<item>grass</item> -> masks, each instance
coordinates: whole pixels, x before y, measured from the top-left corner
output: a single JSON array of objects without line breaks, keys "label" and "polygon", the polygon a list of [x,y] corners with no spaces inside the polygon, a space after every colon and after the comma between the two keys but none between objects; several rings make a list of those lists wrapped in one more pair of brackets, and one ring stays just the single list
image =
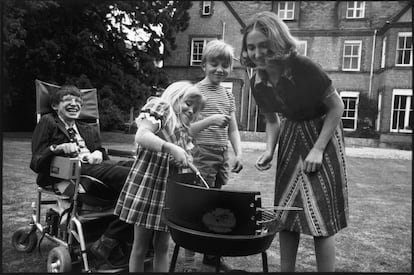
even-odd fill
[{"label": "grass", "polygon": [[[336,272],[412,273],[412,198],[411,161],[403,160],[356,158],[348,157],[350,225],[336,235],[337,259]],[[35,174],[29,169],[30,153],[30,137],[23,135],[14,138],[8,134],[4,139],[3,148],[3,205],[2,272],[27,272],[42,273],[46,272],[47,253],[55,245],[46,240],[41,244],[41,255],[36,251],[29,253],[18,253],[11,246],[11,237],[17,228],[28,224],[31,211],[31,202],[36,200]],[[274,170],[258,173],[253,165],[261,152],[247,149],[244,152],[244,169],[238,174],[232,174],[229,184],[224,188],[236,190],[259,190],[262,195],[262,205],[272,206],[274,191]],[[313,241],[310,236],[303,236],[300,242],[297,260],[297,272],[315,272],[316,268]],[[235,268],[253,272],[261,272],[261,260],[259,255],[244,257],[225,258]],[[103,133],[102,137],[105,145],[118,148],[132,148],[133,135]],[[279,244],[277,235],[268,251],[269,272],[280,272]],[[183,250],[181,250],[175,271],[181,271]],[[213,271],[213,269],[200,265],[203,271]],[[201,261],[201,256],[197,254],[197,261]],[[173,243],[171,242],[170,249],[172,254]]]}]

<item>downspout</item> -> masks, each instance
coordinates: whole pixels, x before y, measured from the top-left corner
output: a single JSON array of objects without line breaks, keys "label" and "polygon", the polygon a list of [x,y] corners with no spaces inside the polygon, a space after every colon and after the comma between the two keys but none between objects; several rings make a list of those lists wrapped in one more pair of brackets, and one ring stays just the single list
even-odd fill
[{"label": "downspout", "polygon": [[223,20],[219,20],[222,22],[222,39],[224,42],[225,38],[225,30],[226,22],[223,21]]},{"label": "downspout", "polygon": [[376,39],[377,29],[374,30],[373,39],[372,49],[371,62],[370,72],[369,85],[369,91],[368,96],[371,100],[372,89],[373,75],[374,62],[375,54],[375,49]]}]

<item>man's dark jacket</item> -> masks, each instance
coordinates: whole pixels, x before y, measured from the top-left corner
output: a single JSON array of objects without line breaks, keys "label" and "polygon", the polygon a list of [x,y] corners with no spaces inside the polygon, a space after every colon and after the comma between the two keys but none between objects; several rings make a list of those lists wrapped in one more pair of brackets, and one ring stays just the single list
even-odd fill
[{"label": "man's dark jacket", "polygon": [[[50,166],[52,158],[57,155],[50,150],[50,145],[57,145],[70,142],[69,134],[68,133],[63,122],[59,118],[55,112],[53,112],[42,116],[34,131],[32,138],[32,157],[30,167],[34,172],[38,173],[37,182],[38,186],[43,186],[52,185],[60,180],[56,178],[50,177]],[[103,160],[107,160],[108,158],[106,151],[102,146],[99,133],[97,128],[87,123],[80,121],[75,122],[80,135],[81,135],[84,140],[86,145],[90,152],[97,150],[101,151],[103,155]]]}]

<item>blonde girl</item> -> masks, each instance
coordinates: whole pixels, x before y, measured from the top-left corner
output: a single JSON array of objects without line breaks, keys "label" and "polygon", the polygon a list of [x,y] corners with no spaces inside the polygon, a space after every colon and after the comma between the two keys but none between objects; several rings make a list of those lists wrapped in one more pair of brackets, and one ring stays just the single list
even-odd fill
[{"label": "blonde girl", "polygon": [[169,235],[166,224],[161,220],[161,215],[164,205],[165,193],[168,174],[172,166],[187,167],[190,160],[190,151],[192,147],[191,138],[188,133],[190,123],[195,120],[204,105],[204,99],[198,89],[189,82],[183,81],[173,83],[167,87],[161,97],[150,97],[136,120],[138,128],[135,138],[137,145],[137,158],[129,174],[119,198],[114,212],[122,220],[128,223],[134,224],[134,240],[129,262],[129,272],[144,272],[144,261],[150,242],[153,242],[154,251],[153,272],[168,272],[168,253]]}]

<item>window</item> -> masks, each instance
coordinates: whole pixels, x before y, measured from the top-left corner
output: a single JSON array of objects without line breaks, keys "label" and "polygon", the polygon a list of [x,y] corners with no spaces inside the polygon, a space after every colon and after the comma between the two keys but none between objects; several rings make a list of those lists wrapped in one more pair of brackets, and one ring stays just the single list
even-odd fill
[{"label": "window", "polygon": [[282,2],[278,2],[278,16],[283,20],[293,20],[294,18],[295,2],[293,1],[280,1]]},{"label": "window", "polygon": [[344,45],[342,69],[345,71],[358,71],[360,70],[361,48],[362,42],[360,41],[345,41]]},{"label": "window", "polygon": [[191,46],[191,53],[190,66],[197,66],[201,65],[202,56],[203,50],[207,42],[208,42],[207,39],[203,38],[198,38],[196,39],[192,39]]},{"label": "window", "polygon": [[382,41],[382,46],[381,61],[381,68],[385,68],[386,51],[386,49],[387,37],[384,37]]},{"label": "window", "polygon": [[410,32],[401,32],[403,33],[398,33],[397,51],[396,58],[397,58],[396,63],[397,66],[411,66],[412,64],[412,33]]},{"label": "window", "polygon": [[352,131],[356,130],[357,126],[358,102],[359,104],[359,92],[352,92],[344,91],[340,93],[340,95],[344,104],[344,111],[342,117],[342,121],[344,129],[344,130],[348,130]]},{"label": "window", "polygon": [[232,93],[233,85],[233,83],[231,82],[221,82],[220,84],[227,90]]},{"label": "window", "polygon": [[212,1],[202,1],[202,15],[211,15],[211,11]]},{"label": "window", "polygon": [[391,132],[399,132],[412,133],[412,115],[413,111],[412,94],[412,89],[394,89],[393,92],[392,102],[391,125]]},{"label": "window", "polygon": [[301,41],[299,41],[299,43],[297,47],[299,54],[303,55],[304,56],[308,55],[307,54],[307,41],[303,40]]},{"label": "window", "polygon": [[347,19],[351,19],[364,18],[365,14],[365,1],[349,1],[347,4],[346,17]]}]

